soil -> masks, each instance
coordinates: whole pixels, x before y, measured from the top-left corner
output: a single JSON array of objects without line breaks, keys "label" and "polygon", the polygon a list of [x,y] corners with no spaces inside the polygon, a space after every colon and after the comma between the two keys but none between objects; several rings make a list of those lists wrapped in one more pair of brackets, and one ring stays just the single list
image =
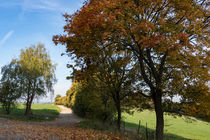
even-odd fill
[{"label": "soil", "polygon": [[58,119],[57,119],[54,121],[45,122],[43,123],[49,125],[62,126],[70,126],[74,124],[79,123],[82,119],[76,116],[71,109],[66,107],[62,105],[57,105],[61,110],[60,114],[59,115]]},{"label": "soil", "polygon": [[75,133],[78,132],[73,129],[75,129],[75,125],[81,121],[82,119],[78,117],[74,114],[73,113],[71,109],[61,105],[58,106],[61,110],[59,117],[55,120],[54,121],[38,122],[21,121],[15,120],[11,120],[3,118],[0,118],[0,140],[16,140],[35,139],[48,139],[52,140],[56,139],[62,139],[60,135],[62,134],[62,137],[66,135],[67,137],[69,134],[69,132]]}]

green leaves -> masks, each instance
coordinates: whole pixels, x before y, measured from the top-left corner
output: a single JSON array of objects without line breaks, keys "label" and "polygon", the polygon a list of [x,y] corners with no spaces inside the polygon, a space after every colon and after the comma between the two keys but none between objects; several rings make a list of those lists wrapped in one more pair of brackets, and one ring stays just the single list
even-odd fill
[{"label": "green leaves", "polygon": [[7,112],[5,113],[9,114],[13,106],[14,108],[15,106],[15,104],[14,104],[17,99],[21,97],[22,92],[22,88],[20,82],[21,84],[21,79],[19,77],[20,72],[21,74],[21,69],[19,65],[16,62],[15,64],[15,60],[13,60],[10,64],[3,67],[2,66],[1,74],[2,72],[2,77],[0,81],[0,103],[2,103],[3,109]]},{"label": "green leaves", "polygon": [[[12,61],[9,65],[2,68],[2,72],[3,74],[2,81],[1,79],[2,84],[6,86],[4,91],[3,90],[4,94],[8,95],[12,94],[17,94],[26,100],[26,104],[27,106],[26,110],[30,108],[34,98],[37,97],[43,96],[47,94],[47,92],[53,92],[53,85],[56,81],[55,72],[56,65],[52,64],[51,60],[43,44],[39,44],[36,46],[32,46],[28,48],[25,50],[21,50],[21,53],[19,58]],[[4,98],[7,99],[11,99],[8,97]],[[4,84],[7,83],[7,85]]]}]

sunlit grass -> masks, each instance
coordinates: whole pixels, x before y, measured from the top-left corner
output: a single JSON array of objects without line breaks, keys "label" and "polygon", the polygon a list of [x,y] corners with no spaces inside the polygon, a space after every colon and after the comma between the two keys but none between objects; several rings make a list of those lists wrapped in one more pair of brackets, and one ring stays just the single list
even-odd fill
[{"label": "sunlit grass", "polygon": [[6,118],[19,120],[32,121],[42,121],[53,120],[57,118],[59,114],[60,110],[56,105],[50,104],[32,104],[32,108],[33,116],[27,117],[28,116],[24,116],[25,110],[25,105],[23,104],[17,104],[17,107],[13,109],[9,115],[5,114],[5,113],[2,109],[1,104],[0,107],[0,117]]},{"label": "sunlit grass", "polygon": [[[209,140],[210,138],[210,123],[196,119],[197,118],[190,117],[190,119],[188,119],[185,117],[181,117],[177,116],[176,118],[165,114],[164,116],[165,124],[165,130],[164,128],[165,133],[175,135],[170,137],[177,137],[177,139],[185,139],[183,138],[190,139]],[[126,123],[126,127],[129,128],[136,129],[138,128],[139,120],[141,120],[141,124],[140,131],[141,129],[144,131],[147,122],[147,128],[154,132],[156,123],[155,112],[153,111],[146,110],[142,112],[134,112],[133,116],[125,113],[123,116]]]}]

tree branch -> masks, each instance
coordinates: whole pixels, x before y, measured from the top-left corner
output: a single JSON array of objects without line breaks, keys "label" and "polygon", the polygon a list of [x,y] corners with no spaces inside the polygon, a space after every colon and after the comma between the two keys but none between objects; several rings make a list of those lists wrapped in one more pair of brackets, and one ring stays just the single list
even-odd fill
[{"label": "tree branch", "polygon": [[149,61],[148,65],[152,71],[152,75],[153,74],[156,81],[158,81],[158,74],[156,70],[153,62],[151,58],[151,50],[149,49],[147,49],[146,52],[147,57]]},{"label": "tree branch", "polygon": [[160,82],[161,81],[164,68],[165,62],[166,62],[166,58],[168,54],[168,50],[167,50],[161,60],[160,66],[158,72],[159,70],[159,81],[157,82]]}]

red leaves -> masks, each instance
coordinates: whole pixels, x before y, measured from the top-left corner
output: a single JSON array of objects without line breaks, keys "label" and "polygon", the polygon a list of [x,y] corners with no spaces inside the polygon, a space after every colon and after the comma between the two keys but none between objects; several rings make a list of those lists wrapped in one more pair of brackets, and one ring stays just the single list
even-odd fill
[{"label": "red leaves", "polygon": [[66,42],[66,36],[64,35],[65,36],[60,36],[59,41],[62,42]]},{"label": "red leaves", "polygon": [[52,39],[56,46],[58,43],[62,43],[62,44],[66,43],[67,38],[66,35],[61,36],[57,35],[53,36],[53,39]]},{"label": "red leaves", "polygon": [[56,46],[59,42],[59,35],[57,35],[53,36],[53,39],[52,39]]},{"label": "red leaves", "polygon": [[188,35],[186,33],[182,33],[179,35],[180,43],[180,44],[184,45],[188,45],[187,44],[189,41]]},{"label": "red leaves", "polygon": [[135,41],[137,41],[139,45],[140,45],[144,48],[150,48],[159,46],[163,45],[163,43],[165,38],[161,35],[144,36],[140,36],[136,35],[135,37]]}]

